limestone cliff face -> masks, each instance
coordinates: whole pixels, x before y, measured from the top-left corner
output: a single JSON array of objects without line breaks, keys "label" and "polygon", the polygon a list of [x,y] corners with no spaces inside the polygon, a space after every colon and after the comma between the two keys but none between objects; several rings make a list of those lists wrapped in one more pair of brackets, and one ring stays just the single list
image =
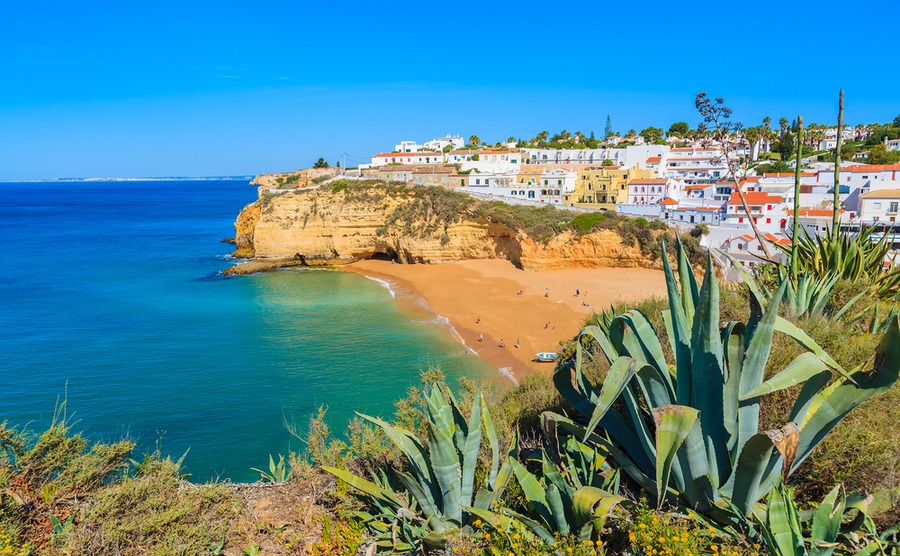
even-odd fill
[{"label": "limestone cliff face", "polygon": [[[284,192],[261,187],[259,200],[245,207],[236,220],[236,256],[254,258],[254,264],[245,266],[247,271],[256,271],[267,267],[296,265],[323,266],[341,265],[364,259],[383,257],[403,263],[439,263],[475,259],[506,259],[525,269],[624,267],[653,266],[636,247],[623,246],[616,232],[605,230],[581,236],[565,233],[545,243],[537,243],[522,232],[501,224],[464,216],[455,222],[443,222],[416,203],[413,194],[401,191],[334,191],[327,186],[322,188],[297,189]],[[235,273],[243,272],[236,266]]]},{"label": "limestone cliff face", "polygon": [[576,268],[607,268],[654,267],[658,266],[647,259],[637,246],[627,246],[622,244],[620,236],[616,232],[609,230],[600,230],[589,234],[577,236],[570,232],[563,233],[553,238],[546,243],[537,243],[526,237],[521,242],[521,268],[528,270],[542,270]]}]

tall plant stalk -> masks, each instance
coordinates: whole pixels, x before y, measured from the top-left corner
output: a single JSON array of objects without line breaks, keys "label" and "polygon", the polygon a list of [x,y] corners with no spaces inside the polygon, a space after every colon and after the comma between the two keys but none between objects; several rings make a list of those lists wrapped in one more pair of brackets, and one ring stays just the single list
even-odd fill
[{"label": "tall plant stalk", "polygon": [[833,216],[832,229],[835,230],[839,229],[840,197],[840,181],[841,159],[841,147],[844,104],[844,92],[841,88],[839,98],[839,110],[837,132],[837,136],[835,152],[834,186],[833,197]]},{"label": "tall plant stalk", "polygon": [[803,123],[802,116],[798,115],[798,124],[797,147],[795,162],[794,200],[793,207],[794,212],[792,238],[791,265],[791,278],[796,284],[798,269],[798,262],[797,254],[799,233],[798,235],[800,200],[800,182],[803,132]]}]

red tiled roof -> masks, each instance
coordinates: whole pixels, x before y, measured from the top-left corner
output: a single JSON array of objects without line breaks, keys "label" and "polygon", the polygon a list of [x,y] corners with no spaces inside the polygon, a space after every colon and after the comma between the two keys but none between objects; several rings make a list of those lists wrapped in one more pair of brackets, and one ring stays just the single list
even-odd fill
[{"label": "red tiled roof", "polygon": [[671,198],[666,198],[659,203],[662,205],[677,205],[678,203],[677,201]]},{"label": "red tiled roof", "polygon": [[650,157],[646,159],[646,162],[660,162],[661,160],[661,156],[653,156],[655,157]]},{"label": "red tiled roof", "polygon": [[[774,204],[781,203],[784,199],[780,196],[771,195],[767,192],[745,192],[744,195],[745,202],[749,205],[753,205]],[[740,195],[735,191],[732,194],[728,202],[729,205],[741,205]]]},{"label": "red tiled roof", "polygon": [[[809,209],[801,208],[800,211],[801,216],[810,217],[829,217],[833,216],[833,209]],[[794,212],[791,208],[787,212],[788,216],[793,216]],[[839,214],[846,211],[843,209],[839,209]]]},{"label": "red tiled roof", "polygon": [[891,171],[896,171],[900,170],[900,164],[882,165],[876,165],[860,164],[842,168],[842,171],[848,171],[856,173],[867,172],[874,172],[872,173]]},{"label": "red tiled roof", "polygon": [[[792,172],[787,173],[764,173],[764,177],[794,177],[796,173]],[[801,177],[811,177],[816,175],[816,172],[801,172]]]}]

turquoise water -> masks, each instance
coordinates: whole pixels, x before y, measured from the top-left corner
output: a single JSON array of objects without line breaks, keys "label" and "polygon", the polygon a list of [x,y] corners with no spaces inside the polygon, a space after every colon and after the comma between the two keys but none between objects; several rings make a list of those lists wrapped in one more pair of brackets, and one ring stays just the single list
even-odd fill
[{"label": "turquoise water", "polygon": [[304,449],[285,429],[285,420],[304,424],[319,405],[327,405],[333,429],[340,432],[354,411],[386,416],[425,366],[439,365],[452,381],[461,376],[484,378],[491,372],[483,362],[469,355],[443,330],[422,316],[402,312],[387,289],[363,276],[335,271],[285,270],[245,277],[223,278],[219,272],[233,263],[226,256],[233,247],[219,240],[233,234],[233,222],[240,208],[255,198],[256,190],[244,180],[36,183],[0,183],[0,231],[7,253],[0,271],[0,419],[38,431],[50,421],[57,398],[67,395],[69,415],[77,420],[76,429],[99,441],[133,437],[143,452],[160,445],[163,452],[177,456],[190,448],[185,465],[196,481],[219,477],[242,481],[256,478],[250,467],[265,467],[269,454]]}]

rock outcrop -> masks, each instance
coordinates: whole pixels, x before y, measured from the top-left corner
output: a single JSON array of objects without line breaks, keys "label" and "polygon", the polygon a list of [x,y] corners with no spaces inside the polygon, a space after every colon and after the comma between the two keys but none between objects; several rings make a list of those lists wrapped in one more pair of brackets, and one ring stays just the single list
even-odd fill
[{"label": "rock outcrop", "polygon": [[237,218],[234,257],[253,258],[252,264],[234,266],[230,273],[253,272],[273,267],[288,266],[335,266],[371,258],[385,258],[401,263],[439,263],[475,259],[506,259],[525,269],[597,268],[604,267],[657,267],[635,247],[623,245],[615,232],[606,229],[581,236],[566,231],[544,243],[534,241],[523,232],[502,224],[464,215],[445,218],[417,203],[415,192],[394,186],[389,189],[368,188],[364,190],[326,186],[275,190],[264,186],[259,188],[259,200],[245,207]]}]

